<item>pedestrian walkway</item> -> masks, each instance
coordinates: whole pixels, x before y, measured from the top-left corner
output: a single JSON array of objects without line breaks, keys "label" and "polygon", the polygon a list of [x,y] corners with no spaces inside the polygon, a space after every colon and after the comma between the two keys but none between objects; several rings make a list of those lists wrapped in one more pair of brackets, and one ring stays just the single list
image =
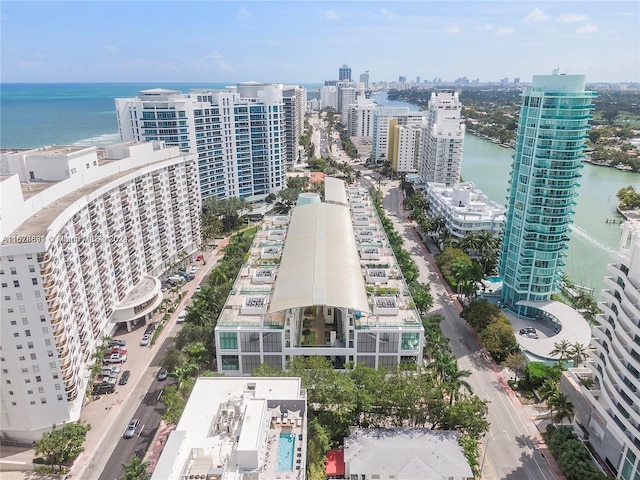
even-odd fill
[{"label": "pedestrian walkway", "polygon": [[[80,420],[91,425],[84,446],[84,451],[77,459],[65,479],[97,480],[131,416],[137,408],[140,400],[155,378],[155,372],[148,371],[151,362],[166,339],[175,334],[178,328],[175,321],[178,314],[186,305],[195,289],[215,266],[223,254],[222,250],[229,242],[229,237],[219,240],[216,247],[203,253],[202,267],[196,272],[194,280],[184,285],[185,292],[171,317],[167,322],[153,345],[140,348],[139,343],[142,333],[140,328],[134,328],[131,332],[119,331],[115,337],[127,341],[127,362],[121,366],[122,370],[131,370],[131,375],[127,385],[117,387],[115,393],[101,396],[94,400],[88,397],[80,415]],[[2,480],[45,480],[62,477],[56,475],[44,476],[28,470],[32,468],[32,460],[36,457],[34,449],[3,446],[0,458],[1,476]],[[162,436],[167,432],[160,428],[152,448],[155,452],[155,445],[167,439]],[[157,312],[152,320],[157,323],[164,314]]]}]

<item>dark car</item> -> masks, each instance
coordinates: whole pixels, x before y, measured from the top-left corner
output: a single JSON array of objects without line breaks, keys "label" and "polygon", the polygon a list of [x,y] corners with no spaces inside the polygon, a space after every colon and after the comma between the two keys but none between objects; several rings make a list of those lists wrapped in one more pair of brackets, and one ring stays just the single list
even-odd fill
[{"label": "dark car", "polygon": [[157,379],[161,381],[162,381],[166,380],[168,375],[168,370],[164,367],[160,369],[157,375]]},{"label": "dark car", "polygon": [[108,342],[108,347],[114,347],[118,346],[122,347],[126,346],[126,342],[125,340],[117,339],[113,339]]},{"label": "dark car", "polygon": [[92,395],[100,395],[109,393],[113,393],[115,390],[115,385],[110,383],[100,383],[93,386]]},{"label": "dark car", "polygon": [[129,424],[126,429],[124,433],[123,438],[128,439],[133,437],[141,421],[137,419],[133,419]]},{"label": "dark car", "polygon": [[155,324],[152,323],[147,326],[145,330],[145,334],[151,334],[154,332],[155,328]]},{"label": "dark car", "polygon": [[125,370],[122,374],[119,381],[119,385],[126,385],[130,376],[130,372],[129,370]]}]

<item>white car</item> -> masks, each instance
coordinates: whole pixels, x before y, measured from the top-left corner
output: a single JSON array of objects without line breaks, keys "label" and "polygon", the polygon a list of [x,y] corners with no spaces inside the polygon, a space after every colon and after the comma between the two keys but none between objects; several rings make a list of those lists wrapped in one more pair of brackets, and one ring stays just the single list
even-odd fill
[{"label": "white car", "polygon": [[140,346],[147,346],[149,343],[152,337],[152,335],[148,333],[145,333],[142,338],[140,342]]},{"label": "white car", "polygon": [[179,323],[184,322],[186,318],[187,313],[186,309],[183,309],[179,314],[177,317],[176,321]]},{"label": "white car", "polygon": [[198,267],[194,265],[195,266],[191,266],[188,272],[189,274],[193,275],[198,271]]}]

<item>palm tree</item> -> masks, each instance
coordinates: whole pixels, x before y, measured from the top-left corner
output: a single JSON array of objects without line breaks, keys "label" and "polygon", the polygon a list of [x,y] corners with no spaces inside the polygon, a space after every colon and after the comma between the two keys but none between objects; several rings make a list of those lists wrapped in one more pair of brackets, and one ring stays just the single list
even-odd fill
[{"label": "palm tree", "polygon": [[121,464],[124,470],[123,475],[119,480],[149,480],[152,474],[147,470],[149,467],[149,462],[141,460],[137,455],[134,455],[131,460],[130,464]]},{"label": "palm tree", "polygon": [[470,376],[472,372],[469,370],[457,370],[457,363],[455,369],[447,374],[447,376],[444,381],[445,385],[445,389],[449,395],[449,404],[452,405],[454,401],[458,400],[461,388],[465,390],[470,394],[473,394],[471,387],[467,381],[463,379]]},{"label": "palm tree", "polygon": [[573,416],[574,406],[568,399],[567,395],[561,392],[558,392],[550,398],[547,402],[555,411],[551,418],[552,422],[561,423],[565,418],[571,420],[572,416]]},{"label": "palm tree", "polygon": [[558,356],[557,364],[560,369],[564,368],[564,361],[569,357],[570,353],[572,347],[569,341],[563,339],[562,341],[554,343],[554,349],[550,353],[551,356]]},{"label": "palm tree", "polygon": [[570,348],[568,353],[573,359],[573,366],[574,368],[581,364],[587,357],[588,350],[588,346],[578,343],[580,342],[575,342]]},{"label": "palm tree", "polygon": [[199,376],[201,370],[201,366],[203,359],[207,353],[207,349],[203,342],[196,342],[183,349],[184,353],[194,362],[197,367],[197,372]]},{"label": "palm tree", "polygon": [[553,396],[559,392],[559,380],[555,380],[550,378],[546,378],[543,383],[538,390],[541,400],[546,401],[553,397]]}]

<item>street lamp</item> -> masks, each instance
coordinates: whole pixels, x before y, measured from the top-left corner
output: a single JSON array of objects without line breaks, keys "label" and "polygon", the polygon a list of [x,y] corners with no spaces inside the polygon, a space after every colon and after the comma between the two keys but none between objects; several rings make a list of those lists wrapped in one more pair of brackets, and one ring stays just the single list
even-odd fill
[{"label": "street lamp", "polygon": [[508,434],[506,430],[502,430],[495,435],[491,431],[491,437],[489,437],[484,448],[484,451],[480,468],[480,474],[482,478],[482,475],[483,469],[489,444],[491,440],[495,439],[497,435],[504,434]]}]

